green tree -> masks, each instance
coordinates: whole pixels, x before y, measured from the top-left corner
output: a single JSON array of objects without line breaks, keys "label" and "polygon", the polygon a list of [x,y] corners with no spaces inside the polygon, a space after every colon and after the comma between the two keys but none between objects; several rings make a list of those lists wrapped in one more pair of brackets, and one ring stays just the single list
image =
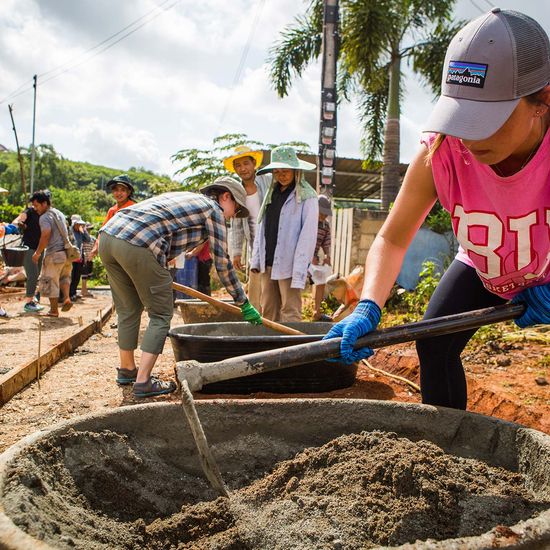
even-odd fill
[{"label": "green tree", "polygon": [[292,141],[281,144],[265,144],[256,140],[249,139],[246,134],[237,133],[235,134],[227,134],[214,138],[211,149],[201,149],[193,148],[183,149],[174,154],[171,158],[173,163],[182,163],[181,167],[175,172],[184,176],[183,181],[183,189],[192,191],[210,183],[218,177],[225,175],[231,175],[225,170],[222,159],[229,156],[236,146],[245,145],[262,150],[269,150],[281,145],[287,145],[295,147],[299,152],[309,153],[309,145],[299,141]]},{"label": "green tree", "polygon": [[[440,90],[441,70],[445,52],[451,38],[464,23],[450,23],[454,0],[340,0],[340,34],[338,88],[343,99],[356,98],[364,133],[361,145],[368,164],[373,165],[382,158],[382,208],[387,210],[399,191],[399,133],[400,105],[403,96],[402,64],[405,59],[436,95]],[[299,77],[310,63],[320,56],[322,42],[323,0],[311,0],[306,12],[284,29],[278,41],[270,50],[270,75],[272,83],[280,97],[287,96],[294,78]]]}]

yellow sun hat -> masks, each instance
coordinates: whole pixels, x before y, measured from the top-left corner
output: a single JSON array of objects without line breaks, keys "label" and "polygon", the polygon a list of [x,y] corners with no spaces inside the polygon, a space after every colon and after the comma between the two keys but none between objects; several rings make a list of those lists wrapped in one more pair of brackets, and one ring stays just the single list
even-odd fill
[{"label": "yellow sun hat", "polygon": [[247,146],[242,145],[235,147],[233,154],[223,160],[224,166],[229,172],[235,173],[235,170],[233,164],[234,161],[240,158],[251,157],[255,160],[256,168],[260,167],[263,157],[263,152],[260,150],[253,150]]}]

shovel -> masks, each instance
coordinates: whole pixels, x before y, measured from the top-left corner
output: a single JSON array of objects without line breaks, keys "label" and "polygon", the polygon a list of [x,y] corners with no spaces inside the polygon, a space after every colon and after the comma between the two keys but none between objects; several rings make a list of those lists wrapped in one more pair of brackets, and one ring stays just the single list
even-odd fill
[{"label": "shovel", "polygon": [[[172,285],[173,289],[194,297],[211,304],[220,309],[236,315],[242,319],[242,314],[239,307],[222,301],[200,292],[190,287],[174,282]],[[262,317],[262,321],[263,325],[282,333],[287,334],[301,335],[303,333],[297,330]]]},{"label": "shovel", "polygon": [[[180,382],[186,380],[191,391],[198,391],[206,384],[290,367],[326,359],[339,357],[341,338],[327,339],[230,358],[222,361],[209,363],[200,363],[194,360],[178,362],[176,368],[177,377]],[[356,349],[364,347],[379,348],[405,342],[478,328],[485,325],[516,318],[522,315],[526,307],[521,304],[507,304],[463,313],[436,318],[374,331],[358,339],[354,347]]]},{"label": "shovel", "polygon": [[[339,357],[341,338],[325,340],[250,354],[210,363],[200,363],[196,361],[181,361],[176,364],[176,376],[182,388],[182,404],[196,443],[202,468],[214,489],[222,496],[228,497],[229,494],[208,444],[193,402],[192,391],[198,391],[206,384],[290,367],[319,360]],[[378,348],[414,340],[468,330],[502,321],[510,320],[521,316],[525,310],[525,306],[521,304],[507,304],[498,306],[426,320],[415,323],[393,327],[372,332],[357,340],[354,349],[365,347]]]}]

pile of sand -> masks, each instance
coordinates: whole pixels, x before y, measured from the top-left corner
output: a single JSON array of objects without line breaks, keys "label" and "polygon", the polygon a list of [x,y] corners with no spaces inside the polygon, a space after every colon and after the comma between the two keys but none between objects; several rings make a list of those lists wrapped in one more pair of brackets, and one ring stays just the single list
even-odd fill
[{"label": "pile of sand", "polygon": [[250,483],[246,464],[242,465],[242,479],[231,478],[229,485],[234,488],[230,499],[216,498],[204,480],[181,472],[170,464],[166,451],[156,447],[135,449],[126,437],[106,431],[101,433],[73,432],[53,444],[39,443],[12,470],[4,499],[6,511],[19,526],[34,536],[60,548],[241,549],[349,549],[394,546],[428,538],[440,540],[483,533],[498,525],[512,525],[550,507],[550,502],[537,502],[525,488],[523,476],[473,460],[447,454],[434,444],[425,441],[415,442],[384,432],[367,432],[339,437],[319,448],[307,449],[293,459],[279,463],[272,472]]}]

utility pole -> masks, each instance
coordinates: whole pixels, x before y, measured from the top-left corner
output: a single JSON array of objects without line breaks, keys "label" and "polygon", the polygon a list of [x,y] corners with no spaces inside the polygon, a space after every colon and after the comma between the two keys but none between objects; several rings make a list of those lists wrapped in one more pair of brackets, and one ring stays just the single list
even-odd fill
[{"label": "utility pole", "polygon": [[34,180],[35,158],[35,143],[36,109],[37,81],[37,75],[34,75],[33,78],[34,97],[33,104],[33,122],[32,133],[31,156],[31,162],[30,185],[30,193],[32,194],[34,191]]},{"label": "utility pole", "polygon": [[14,132],[17,150],[18,159],[20,167],[21,183],[21,190],[24,197],[25,204],[26,202],[26,185],[24,168],[17,134],[13,114],[13,109],[12,105],[8,105],[9,110],[12,123],[12,127]]},{"label": "utility pole", "polygon": [[324,0],[322,56],[322,71],[319,146],[319,157],[317,173],[317,188],[320,193],[332,198],[335,182],[336,150],[337,106],[336,74],[339,40],[338,23],[339,19],[338,10],[338,0]]}]

